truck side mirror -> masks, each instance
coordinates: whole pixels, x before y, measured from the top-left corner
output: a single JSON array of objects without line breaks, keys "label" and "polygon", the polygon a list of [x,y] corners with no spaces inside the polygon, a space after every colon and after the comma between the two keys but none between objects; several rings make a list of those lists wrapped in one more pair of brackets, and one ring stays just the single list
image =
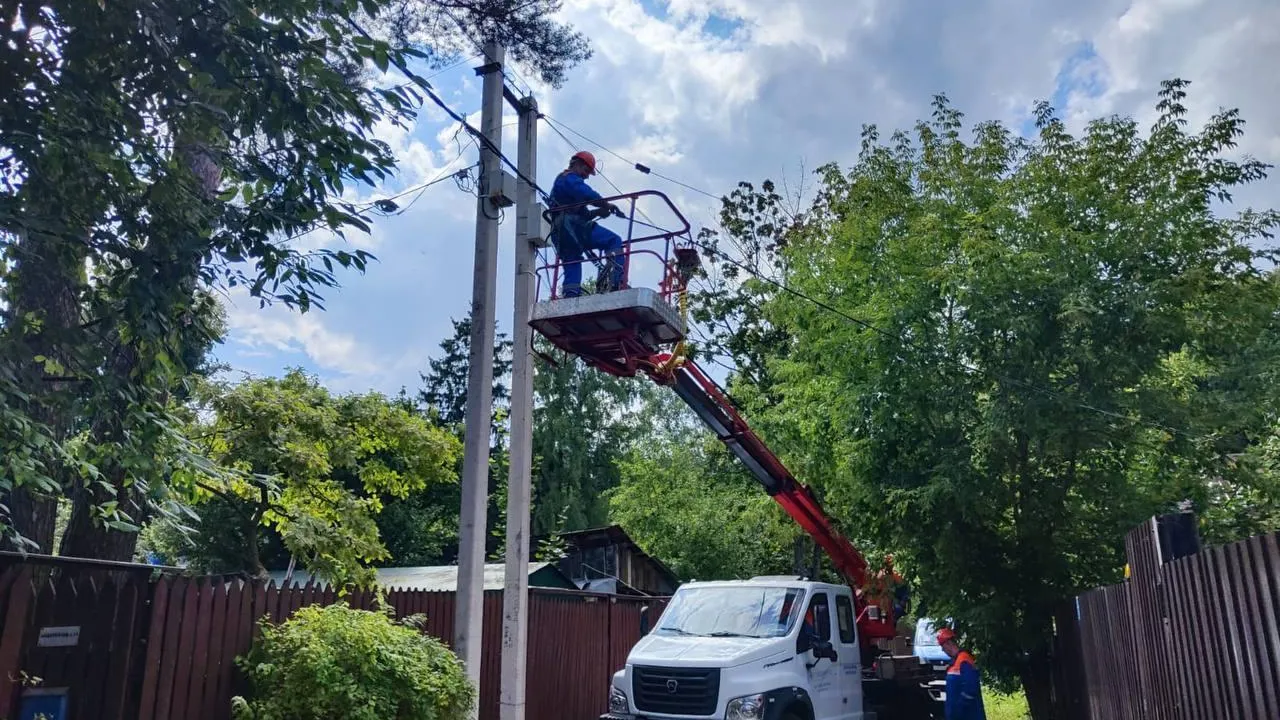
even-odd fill
[{"label": "truck side mirror", "polygon": [[824,659],[828,659],[834,662],[838,662],[838,654],[830,641],[814,640],[812,643],[812,649],[815,659],[819,660]]},{"label": "truck side mirror", "polygon": [[640,607],[640,633],[642,637],[646,636],[649,632],[650,628],[649,619],[649,609],[647,605]]}]

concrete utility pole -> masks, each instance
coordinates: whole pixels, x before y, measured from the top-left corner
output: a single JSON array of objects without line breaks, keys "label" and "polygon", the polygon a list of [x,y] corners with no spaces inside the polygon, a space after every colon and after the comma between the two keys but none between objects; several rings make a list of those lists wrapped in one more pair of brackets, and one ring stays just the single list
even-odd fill
[{"label": "concrete utility pole", "polygon": [[[533,362],[531,349],[532,333],[529,323],[536,288],[535,245],[542,243],[546,235],[534,187],[523,178],[518,178],[516,187],[517,229],[515,247],[515,284],[513,326],[513,354],[510,419],[511,423],[509,466],[501,674],[500,720],[524,720],[526,704],[527,609],[531,511],[532,401]],[[517,164],[520,174],[536,182],[537,136],[538,111],[536,101],[530,96],[519,102],[518,155]]]},{"label": "concrete utility pole", "polygon": [[485,64],[476,71],[483,76],[481,133],[493,144],[481,143],[480,152],[481,171],[477,214],[469,361],[459,538],[459,563],[454,649],[463,662],[469,679],[479,689],[481,668],[483,613],[483,567],[485,548],[492,405],[492,373],[495,337],[496,273],[500,208],[506,203],[501,196],[505,186],[500,157],[503,91],[502,64],[506,53],[500,45],[490,42],[485,45]]}]

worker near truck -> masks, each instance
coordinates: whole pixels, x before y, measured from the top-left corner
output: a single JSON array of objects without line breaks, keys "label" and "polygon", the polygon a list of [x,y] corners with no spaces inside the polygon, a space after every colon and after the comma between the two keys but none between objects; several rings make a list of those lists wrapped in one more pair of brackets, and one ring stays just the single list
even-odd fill
[{"label": "worker near truck", "polygon": [[[594,218],[623,214],[617,207],[602,200],[602,196],[587,184],[586,179],[596,173],[596,158],[589,152],[581,151],[572,155],[568,167],[559,174],[553,184],[549,200],[554,218],[553,237],[558,257],[564,268],[563,297],[578,297],[581,293],[582,262],[586,250],[603,251],[608,267],[609,290],[621,289],[624,280],[626,259],[622,254],[623,241],[620,236],[599,224],[590,222]],[[590,204],[563,210],[555,208],[590,202]]]},{"label": "worker near truck", "polygon": [[937,633],[937,640],[942,649],[953,660],[947,671],[945,691],[945,720],[985,720],[986,716],[981,693],[980,678],[976,663],[971,654],[960,648],[953,630],[944,628]]}]

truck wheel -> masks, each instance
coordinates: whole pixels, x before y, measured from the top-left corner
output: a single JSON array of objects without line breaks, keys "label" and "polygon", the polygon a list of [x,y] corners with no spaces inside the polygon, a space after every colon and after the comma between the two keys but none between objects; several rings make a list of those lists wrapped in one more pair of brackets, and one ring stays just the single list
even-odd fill
[{"label": "truck wheel", "polygon": [[806,720],[808,719],[797,710],[788,710],[784,716],[783,716],[782,720]]}]

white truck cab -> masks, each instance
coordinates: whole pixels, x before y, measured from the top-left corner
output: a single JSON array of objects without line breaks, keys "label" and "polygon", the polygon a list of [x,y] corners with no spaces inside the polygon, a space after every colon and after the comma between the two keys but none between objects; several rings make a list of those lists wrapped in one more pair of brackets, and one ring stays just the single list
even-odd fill
[{"label": "white truck cab", "polygon": [[864,720],[862,672],[852,592],[849,587],[786,577],[764,577],[743,581],[692,582],[679,587],[654,628],[629,653],[625,668],[613,675],[607,720],[665,720],[707,718],[730,720]]}]

